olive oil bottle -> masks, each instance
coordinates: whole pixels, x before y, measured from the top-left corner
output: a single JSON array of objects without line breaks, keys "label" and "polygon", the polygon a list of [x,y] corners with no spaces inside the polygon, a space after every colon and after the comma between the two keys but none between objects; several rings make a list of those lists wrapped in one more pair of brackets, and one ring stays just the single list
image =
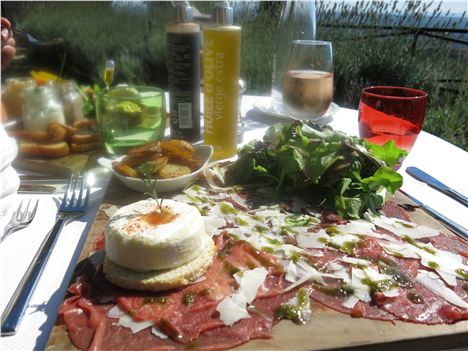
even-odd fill
[{"label": "olive oil bottle", "polygon": [[224,159],[236,155],[237,142],[238,105],[240,65],[241,27],[233,25],[233,11],[227,1],[217,2],[212,16],[214,23],[204,28],[203,35],[203,68],[204,90],[204,144],[212,145],[214,150],[213,159]]},{"label": "olive oil bottle", "polygon": [[200,50],[201,34],[199,25],[193,22],[192,9],[188,1],[177,1],[175,9],[173,22],[166,27],[167,37],[167,60],[169,91],[170,109],[171,119],[170,123],[171,137],[191,141],[197,141],[201,139],[200,126]]}]

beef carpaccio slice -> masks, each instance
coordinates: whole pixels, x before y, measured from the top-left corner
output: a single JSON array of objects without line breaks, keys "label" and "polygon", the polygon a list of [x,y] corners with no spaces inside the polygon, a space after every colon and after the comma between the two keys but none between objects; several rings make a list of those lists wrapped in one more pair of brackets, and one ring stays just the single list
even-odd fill
[{"label": "beef carpaccio slice", "polygon": [[[218,254],[203,279],[199,282],[184,288],[157,294],[138,293],[119,288],[106,281],[101,270],[88,260],[80,266],[75,283],[70,286],[69,291],[72,295],[64,301],[59,311],[60,318],[67,326],[70,338],[75,345],[82,349],[109,350],[147,349],[170,350],[185,349],[192,346],[203,350],[230,348],[255,338],[270,338],[276,309],[295,295],[296,291],[283,292],[285,284],[282,272],[278,269],[280,265],[274,257],[266,253],[253,250],[248,244],[241,242],[233,243],[227,235],[220,234],[215,240],[218,250]],[[265,266],[269,271],[263,287],[258,293],[256,299],[251,306],[251,317],[239,321],[231,327],[226,326],[220,321],[216,306],[222,299],[235,291],[236,283],[232,275],[232,269],[250,268]],[[107,317],[108,312],[116,303],[105,303],[112,297],[123,310],[129,313],[136,320],[152,320],[159,329],[171,337],[167,339],[162,339],[152,334],[149,327],[133,335],[129,329],[119,326],[114,319]]]}]

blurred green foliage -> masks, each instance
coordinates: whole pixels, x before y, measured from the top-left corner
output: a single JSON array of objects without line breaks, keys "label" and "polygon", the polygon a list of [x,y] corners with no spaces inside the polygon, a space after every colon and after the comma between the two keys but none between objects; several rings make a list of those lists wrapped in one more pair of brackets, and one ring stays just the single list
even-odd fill
[{"label": "blurred green foliage", "polygon": [[[467,24],[465,17],[451,18],[439,8],[430,7],[431,3],[419,1],[400,2],[363,1],[355,2],[346,1],[338,2],[317,1],[317,39],[333,41],[335,78],[335,101],[342,106],[357,108],[362,87],[370,85],[396,85],[417,87],[428,91],[430,98],[424,129],[468,150],[467,124],[468,114],[467,92],[468,84],[467,48],[455,46],[449,42],[425,36],[405,33],[394,36],[386,36],[389,32],[374,28],[362,29],[376,25],[424,27],[437,23],[437,27],[448,28]],[[115,83],[123,82],[155,85],[166,89],[167,83],[165,25],[170,21],[172,14],[171,2],[92,2],[56,1],[50,2],[17,2],[15,7],[9,3],[7,16],[13,16],[16,27],[42,41],[63,38],[67,41],[62,53],[54,61],[52,57],[37,63],[36,69],[48,69],[58,74],[61,63],[65,60],[63,76],[77,80],[81,83],[102,83],[102,73],[106,59],[113,58],[117,65]],[[233,2],[235,23],[242,26],[242,46],[241,77],[247,81],[248,94],[269,95],[271,86],[272,57],[275,45],[276,30],[282,7],[281,2],[239,2]],[[201,13],[210,14],[214,2],[191,2]]]}]

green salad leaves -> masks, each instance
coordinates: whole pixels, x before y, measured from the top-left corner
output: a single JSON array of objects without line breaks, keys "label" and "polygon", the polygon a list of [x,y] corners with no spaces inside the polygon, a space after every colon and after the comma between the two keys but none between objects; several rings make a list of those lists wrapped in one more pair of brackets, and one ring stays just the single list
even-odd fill
[{"label": "green salad leaves", "polygon": [[303,196],[307,202],[314,206],[328,209],[334,211],[344,218],[354,219],[362,217],[364,212],[369,209],[376,211],[384,205],[386,190],[393,194],[402,184],[402,177],[391,168],[406,155],[406,151],[397,148],[392,140],[381,146],[368,143],[361,139],[337,132],[328,127],[321,127],[315,124],[296,121],[289,125],[275,124],[267,130],[263,141],[253,141],[242,148],[238,153],[239,159],[230,166],[227,173],[229,183],[233,184],[254,185],[262,188],[263,192],[279,198],[282,194]]}]

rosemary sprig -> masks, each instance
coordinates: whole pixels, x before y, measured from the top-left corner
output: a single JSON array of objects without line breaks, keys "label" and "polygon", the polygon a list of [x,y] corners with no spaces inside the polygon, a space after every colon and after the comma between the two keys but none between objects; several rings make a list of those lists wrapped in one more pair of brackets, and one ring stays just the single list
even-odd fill
[{"label": "rosemary sprig", "polygon": [[138,166],[136,171],[143,175],[143,180],[149,191],[145,192],[144,194],[154,199],[161,213],[164,211],[162,206],[163,202],[163,198],[158,198],[157,184],[156,180],[153,175],[154,165],[149,162],[145,162]]}]

